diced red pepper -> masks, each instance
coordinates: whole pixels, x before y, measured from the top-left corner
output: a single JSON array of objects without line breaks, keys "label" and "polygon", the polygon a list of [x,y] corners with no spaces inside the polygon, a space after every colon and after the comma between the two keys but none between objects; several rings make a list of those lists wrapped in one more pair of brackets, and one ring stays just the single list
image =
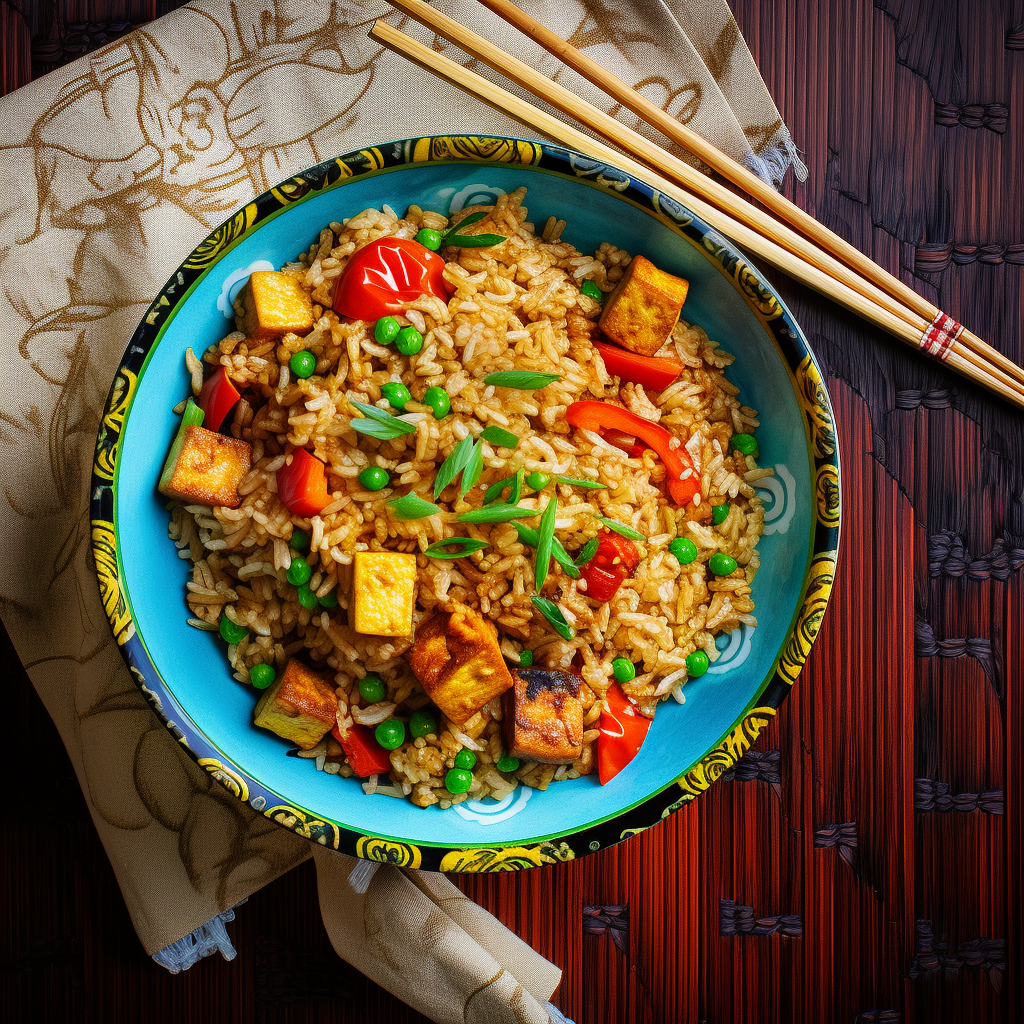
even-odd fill
[{"label": "diced red pepper", "polygon": [[620,570],[610,570],[588,564],[581,568],[581,575],[586,582],[585,596],[601,603],[606,603],[612,599],[627,576]]},{"label": "diced red pepper", "polygon": [[599,534],[599,545],[592,559],[581,568],[581,575],[587,582],[585,593],[587,597],[603,603],[611,600],[625,579],[632,575],[639,561],[639,554],[635,546],[628,539],[610,531],[602,530]]},{"label": "diced red pepper", "polygon": [[621,407],[602,401],[588,400],[574,403],[568,407],[566,418],[574,427],[600,432],[611,430],[632,436],[653,448],[666,468],[668,490],[674,501],[681,506],[693,501],[699,493],[699,479],[687,451],[672,434],[664,428]]},{"label": "diced red pepper", "polygon": [[365,778],[375,774],[389,773],[391,768],[389,752],[377,743],[373,730],[360,724],[355,724],[350,727],[346,736],[342,736],[336,724],[330,732],[342,747],[350,765],[357,776]]},{"label": "diced red pepper", "polygon": [[608,372],[618,377],[623,381],[635,383],[659,391],[665,389],[678,378],[684,368],[682,363],[670,357],[644,356],[616,346],[602,342],[595,342],[595,347],[601,354]]},{"label": "diced red pepper", "polygon": [[218,431],[225,418],[240,398],[240,394],[227,374],[226,368],[222,366],[204,383],[196,403],[205,413],[205,425],[209,430]]},{"label": "diced red pepper", "polygon": [[333,309],[343,316],[369,321],[403,310],[405,304],[425,293],[431,294],[447,302],[450,291],[443,277],[445,259],[414,240],[391,237],[384,237],[368,244],[354,253],[338,281],[333,302]]},{"label": "diced red pepper", "polygon": [[287,508],[296,515],[307,518],[318,514],[331,500],[327,487],[325,464],[304,449],[295,449],[291,464],[281,467],[276,474],[278,495]]},{"label": "diced red pepper", "polygon": [[598,772],[600,783],[605,785],[633,760],[641,748],[652,721],[641,714],[625,695],[617,684],[612,684],[606,693],[607,709],[602,711],[598,726],[600,734],[597,743]]}]

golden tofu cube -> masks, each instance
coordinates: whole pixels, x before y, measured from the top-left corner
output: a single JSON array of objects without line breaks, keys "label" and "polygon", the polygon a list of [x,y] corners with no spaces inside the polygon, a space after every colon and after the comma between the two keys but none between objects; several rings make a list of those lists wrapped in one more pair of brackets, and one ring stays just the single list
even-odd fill
[{"label": "golden tofu cube", "polygon": [[189,425],[176,438],[164,468],[158,487],[161,494],[187,503],[234,508],[242,502],[237,488],[251,467],[252,450],[249,443],[211,431],[199,426]]},{"label": "golden tofu cube", "polygon": [[456,605],[454,612],[435,611],[431,617],[419,625],[414,643],[406,653],[406,659],[414,674],[437,707],[453,722],[463,724],[489,701],[512,687],[512,679],[499,648],[496,628],[479,613],[463,605]]},{"label": "golden tofu cube", "polygon": [[414,554],[390,552],[355,552],[352,580],[351,626],[359,633],[387,636],[408,636],[413,630],[412,618],[415,602],[417,574],[416,558]]},{"label": "golden tofu cube", "polygon": [[679,316],[688,291],[688,282],[660,270],[643,256],[637,255],[633,259],[617,286],[606,301],[598,326],[609,339],[639,354],[650,356],[657,352],[666,341]]},{"label": "golden tofu cube", "polygon": [[584,710],[579,696],[582,679],[573,673],[535,669],[515,669],[513,673],[513,687],[502,695],[502,729],[505,748],[509,755],[521,760],[557,764],[571,763],[581,757],[584,728]]},{"label": "golden tofu cube", "polygon": [[246,313],[239,319],[238,326],[249,338],[260,339],[283,335],[290,332],[298,334],[310,331],[313,325],[313,315],[311,299],[297,279],[290,275],[277,271],[253,271],[240,296]]},{"label": "golden tofu cube", "polygon": [[254,709],[254,725],[267,729],[307,750],[317,745],[336,722],[337,699],[333,683],[293,657],[288,662],[283,673],[264,693]]}]

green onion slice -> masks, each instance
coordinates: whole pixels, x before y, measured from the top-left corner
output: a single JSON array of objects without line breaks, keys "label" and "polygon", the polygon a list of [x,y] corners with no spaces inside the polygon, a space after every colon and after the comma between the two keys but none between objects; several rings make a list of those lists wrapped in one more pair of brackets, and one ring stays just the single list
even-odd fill
[{"label": "green onion slice", "polygon": [[575,631],[567,622],[563,613],[557,604],[537,595],[532,595],[531,600],[534,605],[541,613],[559,636],[568,641],[575,637]]},{"label": "green onion slice", "polygon": [[500,447],[511,449],[515,449],[520,440],[518,435],[492,424],[486,427],[482,432],[480,436],[491,444]]},{"label": "green onion slice", "polygon": [[350,422],[351,427],[361,433],[383,440],[389,440],[405,435],[416,433],[416,425],[369,404],[350,399],[350,404],[363,413],[365,418],[353,418]]},{"label": "green onion slice", "polygon": [[[441,559],[455,559],[467,556],[489,546],[489,542],[485,540],[463,537],[453,537],[430,544],[423,552],[430,557]],[[452,547],[456,547],[456,551],[445,550]]]},{"label": "green onion slice", "polygon": [[474,443],[471,435],[459,441],[440,467],[435,478],[433,493],[434,498],[437,499],[445,488],[454,481],[465,468],[471,457]]},{"label": "green onion slice", "polygon": [[396,517],[402,520],[412,520],[426,517],[441,513],[442,509],[436,505],[425,500],[415,493],[411,492],[388,502]]},{"label": "green onion slice", "polygon": [[[561,542],[555,536],[551,555],[567,575],[574,579],[579,578],[580,572],[570,555],[566,552]],[[530,546],[536,548],[539,540],[539,531],[520,522],[515,522],[514,525],[521,541]]]},{"label": "green onion slice", "polygon": [[501,500],[503,504],[514,505],[518,502],[522,489],[526,471],[521,467],[516,473],[490,485],[485,492],[484,504],[489,505],[499,500],[506,487],[510,488],[509,498]]},{"label": "green onion slice", "polygon": [[591,489],[606,489],[608,485],[594,481],[570,478],[562,476],[556,476],[556,480],[565,484]]},{"label": "green onion slice", "polygon": [[186,436],[186,428],[190,426],[201,426],[205,418],[205,412],[189,397],[183,411],[181,421],[164,464],[158,486],[163,488],[170,482]]},{"label": "green onion slice", "polygon": [[600,516],[595,516],[601,522],[609,529],[623,536],[633,540],[646,541],[645,535],[628,526],[617,521]]},{"label": "green onion slice", "polygon": [[465,494],[478,482],[483,466],[483,452],[481,444],[474,442],[466,467],[463,471],[460,487],[460,498],[465,497]]},{"label": "green onion slice", "polygon": [[541,590],[549,572],[554,537],[555,521],[557,514],[557,499],[553,493],[551,498],[547,504],[542,515],[538,532],[537,552],[535,562],[535,583],[537,591]]},{"label": "green onion slice", "polygon": [[534,517],[540,514],[540,510],[524,508],[516,505],[496,504],[477,509],[473,509],[463,513],[457,517],[457,521],[473,523],[497,523]]},{"label": "green onion slice", "polygon": [[575,566],[580,567],[588,563],[595,555],[598,549],[600,541],[598,537],[593,537],[587,543],[578,555],[574,563]]},{"label": "green onion slice", "polygon": [[497,245],[505,241],[507,236],[485,233],[474,235],[451,234],[446,236],[444,240],[445,245],[462,248],[477,248]]},{"label": "green onion slice", "polygon": [[561,375],[546,373],[522,371],[500,371],[487,375],[484,379],[484,383],[488,385],[524,390],[532,390],[541,389],[553,382],[561,379]]}]

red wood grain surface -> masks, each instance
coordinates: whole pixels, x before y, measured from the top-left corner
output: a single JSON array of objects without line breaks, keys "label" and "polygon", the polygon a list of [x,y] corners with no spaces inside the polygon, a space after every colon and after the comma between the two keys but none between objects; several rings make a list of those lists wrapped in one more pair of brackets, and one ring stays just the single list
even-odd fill
[{"label": "red wood grain surface", "polygon": [[[1024,430],[1020,416],[797,286],[775,277],[822,361],[835,409],[843,459],[844,523],[837,587],[809,665],[750,759],[696,802],[645,834],[578,862],[517,874],[463,878],[461,887],[566,971],[556,1001],[575,1021],[740,1024],[896,1021],[912,1024],[1021,1020],[1022,660],[1024,653]],[[1018,361],[1023,360],[1024,170],[1024,3],[1018,0],[731,0],[741,29],[810,169],[806,184],[786,183],[789,196]],[[337,959],[319,923],[314,876],[308,865],[254,895],[229,928],[240,955],[232,964],[210,959],[174,979],[143,956],[51,723],[7,647],[3,650],[17,727],[3,746],[7,779],[19,779],[19,801],[0,817],[3,833],[0,1016],[4,1020],[208,1020],[413,1022],[424,1020]],[[21,6],[0,0],[2,83],[7,91],[112,34],[178,6],[171,0],[64,0]],[[610,934],[584,935],[582,908],[625,905],[628,952],[618,951]]]}]

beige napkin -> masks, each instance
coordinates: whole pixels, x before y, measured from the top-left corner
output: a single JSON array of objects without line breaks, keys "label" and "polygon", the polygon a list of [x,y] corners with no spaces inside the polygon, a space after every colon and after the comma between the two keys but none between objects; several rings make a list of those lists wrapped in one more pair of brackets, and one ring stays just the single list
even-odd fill
[{"label": "beige napkin", "polygon": [[[173,970],[214,949],[233,955],[223,924],[235,904],[315,852],[324,921],[338,953],[436,1021],[548,1021],[544,1004],[558,983],[559,972],[440,876],[380,869],[360,896],[346,883],[354,860],[320,849],[256,814],[195,766],[150,711],[119,656],[102,609],[89,557],[88,491],[93,447],[106,392],[129,337],[164,280],[210,229],[257,193],[302,168],[347,150],[411,135],[473,132],[530,133],[380,49],[365,37],[372,20],[392,10],[383,2],[316,4],[303,0],[200,0],[0,100],[0,540],[6,555],[0,609],[16,648],[66,745],[143,945]],[[793,147],[722,0],[636,5],[608,0],[530,0],[523,6],[767,177],[779,178]],[[554,74],[554,65],[471,0],[449,0],[438,5]]]}]

